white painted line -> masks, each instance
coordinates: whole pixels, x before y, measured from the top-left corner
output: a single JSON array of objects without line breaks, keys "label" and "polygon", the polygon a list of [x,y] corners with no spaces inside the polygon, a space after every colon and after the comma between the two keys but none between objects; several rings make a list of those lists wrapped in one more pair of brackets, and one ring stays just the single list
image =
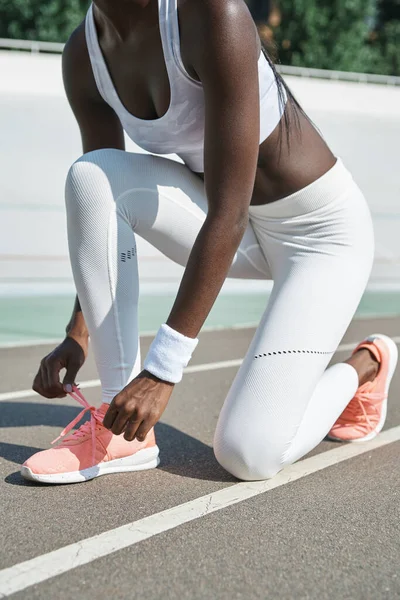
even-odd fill
[{"label": "white painted line", "polygon": [[243,360],[242,358],[238,359],[235,359],[202,364],[189,366],[184,370],[184,374],[198,373],[200,372],[209,371],[228,368],[238,367],[242,364]]},{"label": "white painted line", "polygon": [[46,345],[56,345],[61,343],[62,338],[55,339],[48,338],[50,339],[37,339],[39,340],[31,339],[23,341],[6,342],[0,343],[0,350],[6,349],[21,348],[25,348],[41,346]]},{"label": "white painted line", "polygon": [[347,444],[296,463],[285,469],[272,479],[265,481],[239,483],[213,493],[174,507],[120,527],[83,540],[0,571],[0,597],[4,598],[15,593],[103,557],[189,522],[259,495],[355,457],[400,440],[400,425],[382,433],[373,440],[363,444]]},{"label": "white painted line", "polygon": [[[38,394],[31,389],[29,390],[24,390],[13,392],[0,393],[0,402],[3,401],[15,400],[33,397],[37,396],[43,399],[43,397]],[[79,384],[80,389],[84,389],[98,387],[100,386],[100,380],[96,379],[97,380],[88,380]]]},{"label": "white painted line", "polygon": [[[190,366],[185,369],[185,374],[195,373],[220,369],[236,367],[242,363],[242,359],[235,359],[231,360]],[[21,399],[37,396],[42,397],[32,390],[21,390],[21,391],[1,393],[0,396],[0,402],[5,401]],[[97,380],[89,380],[79,383],[80,389],[86,389],[98,387],[100,386],[100,380],[96,379]]]},{"label": "white painted line", "polygon": [[[197,373],[206,371],[210,371],[228,368],[239,367],[244,359],[233,359],[231,360],[221,361],[190,366],[183,370],[185,374]],[[37,395],[33,390],[23,390],[12,392],[0,393],[0,402],[5,401],[21,399],[33,397]],[[94,388],[100,386],[100,380],[96,379],[97,380],[89,380],[79,383],[79,388],[84,389]],[[338,347],[336,352],[350,351],[354,349],[358,342],[343,344]],[[392,339],[396,344],[400,344],[400,337],[393,337]]]}]

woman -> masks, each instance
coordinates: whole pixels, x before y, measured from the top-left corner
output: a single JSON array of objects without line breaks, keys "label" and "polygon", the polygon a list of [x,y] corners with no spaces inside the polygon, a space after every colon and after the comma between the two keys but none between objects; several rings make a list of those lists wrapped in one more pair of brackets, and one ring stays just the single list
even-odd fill
[{"label": "woman", "polygon": [[[388,387],[397,361],[397,346],[388,338],[377,334],[363,341],[347,361],[325,370],[354,314],[367,283],[373,259],[374,242],[370,215],[364,198],[342,163],[333,155],[261,51],[255,26],[243,0],[95,0],[81,26],[74,32],[63,54],[65,90],[81,131],[84,154],[71,168],[65,185],[70,255],[78,297],[64,342],[43,360],[32,388],[49,399],[70,393],[91,412],[91,419],[54,448],[35,454],[22,468],[23,476],[40,482],[61,483],[84,481],[102,474],[156,467],[159,459],[153,427],[160,417],[196,346],[198,334],[226,277],[273,279],[274,289],[254,338],[223,407],[215,435],[215,456],[223,467],[244,481],[269,478],[314,448],[328,434],[337,439],[355,441],[371,439],[382,428],[385,418]],[[141,373],[137,317],[138,285],[135,234],[142,236],[171,259],[187,267],[174,305],[152,344]],[[89,406],[73,383],[86,355],[90,335],[101,382],[103,402],[99,410]],[[125,153],[123,131],[150,153],[177,153],[184,165],[160,157]],[[65,366],[68,371],[62,385],[58,373]]]}]

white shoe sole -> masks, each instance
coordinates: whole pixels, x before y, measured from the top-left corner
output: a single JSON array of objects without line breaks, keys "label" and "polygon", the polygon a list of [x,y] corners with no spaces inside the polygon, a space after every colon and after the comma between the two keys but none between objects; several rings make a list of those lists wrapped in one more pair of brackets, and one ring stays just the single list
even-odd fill
[{"label": "white shoe sole", "polygon": [[102,463],[86,469],[79,471],[56,474],[39,474],[33,473],[29,467],[23,466],[21,469],[21,474],[25,479],[41,483],[56,484],[62,484],[77,483],[87,481],[103,475],[117,473],[138,471],[156,468],[159,463],[159,449],[157,445],[152,447],[143,449],[130,456]]},{"label": "white shoe sole", "polygon": [[371,341],[377,338],[382,339],[388,347],[389,351],[389,363],[388,374],[385,387],[385,393],[386,397],[383,403],[380,419],[375,429],[364,437],[358,438],[351,440],[345,440],[329,435],[327,436],[329,440],[353,443],[360,443],[369,441],[375,438],[381,431],[385,423],[387,414],[388,396],[389,389],[392,378],[395,371],[398,359],[398,348],[391,338],[382,334],[373,334],[367,337],[365,341]]}]

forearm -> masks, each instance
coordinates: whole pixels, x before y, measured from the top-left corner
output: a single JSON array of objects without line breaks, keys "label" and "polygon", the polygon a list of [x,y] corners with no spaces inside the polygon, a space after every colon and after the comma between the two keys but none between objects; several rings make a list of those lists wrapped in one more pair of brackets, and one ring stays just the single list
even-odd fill
[{"label": "forearm", "polygon": [[231,219],[211,219],[207,218],[194,244],[179,290],[177,297],[167,321],[168,326],[190,338],[196,338],[204,323],[217,297],[224,282],[247,225],[247,214],[241,218]]},{"label": "forearm", "polygon": [[72,315],[70,320],[66,328],[66,333],[68,336],[81,338],[86,339],[88,338],[88,331],[82,311],[79,300],[78,296],[76,296]]}]

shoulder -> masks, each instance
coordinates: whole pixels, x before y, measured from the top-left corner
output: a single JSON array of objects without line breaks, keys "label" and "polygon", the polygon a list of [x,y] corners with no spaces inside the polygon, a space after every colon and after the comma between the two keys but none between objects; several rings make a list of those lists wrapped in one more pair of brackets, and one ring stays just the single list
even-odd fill
[{"label": "shoulder", "polygon": [[203,20],[207,21],[211,19],[216,20],[221,24],[226,23],[232,23],[240,20],[248,16],[252,19],[246,3],[242,0],[178,0],[178,8],[194,18],[200,18]]},{"label": "shoulder", "polygon": [[101,148],[111,148],[124,149],[124,142],[123,131],[119,119],[113,110],[104,100],[98,91],[93,72],[86,42],[85,27],[85,21],[73,32],[66,45],[63,54],[63,77],[66,94],[70,105],[80,128],[84,153]]},{"label": "shoulder", "polygon": [[97,100],[101,100],[101,97],[97,89],[91,65],[86,41],[85,26],[84,20],[75,30],[71,35],[65,46],[62,58],[62,66],[64,85],[67,95],[70,101],[78,97],[88,96]]},{"label": "shoulder", "polygon": [[221,58],[226,61],[230,57],[246,54],[250,61],[259,56],[260,48],[260,42],[256,26],[244,0],[179,0],[178,4],[181,33],[181,46],[190,63],[197,62],[199,58],[208,61]]},{"label": "shoulder", "polygon": [[85,27],[85,21],[83,21],[73,32],[65,45],[62,57],[64,67],[68,69],[77,68],[89,60],[86,42]]},{"label": "shoulder", "polygon": [[[255,24],[244,0],[179,0],[178,4],[183,22],[183,26],[190,27],[193,31],[197,30],[200,34],[216,32],[218,31],[223,34],[236,35],[241,34],[253,36],[256,39],[257,32]],[[247,40],[251,43],[251,39]]]},{"label": "shoulder", "polygon": [[246,69],[253,72],[251,65],[257,65],[260,48],[260,42],[256,26],[244,0],[178,0],[181,35],[181,51],[188,63],[204,84],[204,74],[209,73],[214,79],[220,77],[222,72],[228,77],[233,77],[238,70]]}]

